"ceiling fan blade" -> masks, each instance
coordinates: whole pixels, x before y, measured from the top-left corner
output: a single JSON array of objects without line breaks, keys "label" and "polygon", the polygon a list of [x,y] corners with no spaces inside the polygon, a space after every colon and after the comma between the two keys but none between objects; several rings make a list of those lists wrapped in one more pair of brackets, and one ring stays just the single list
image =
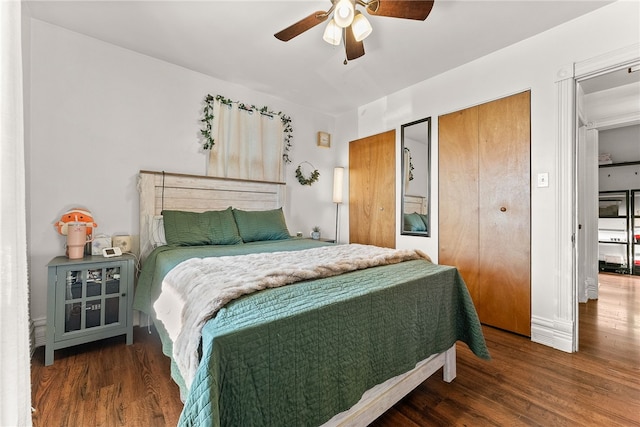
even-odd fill
[{"label": "ceiling fan blade", "polygon": [[425,20],[430,13],[435,2],[431,0],[372,0],[367,7],[368,13],[372,15],[418,20]]},{"label": "ceiling fan blade", "polygon": [[355,35],[354,37],[352,26],[350,26],[345,29],[345,37],[344,37],[346,56],[347,60],[353,60],[362,56],[365,54],[364,46],[362,41],[359,42],[355,40]]},{"label": "ceiling fan blade", "polygon": [[317,11],[306,17],[286,28],[273,35],[277,38],[282,41],[288,41],[319,24],[323,22],[328,18],[328,14],[324,11]]}]

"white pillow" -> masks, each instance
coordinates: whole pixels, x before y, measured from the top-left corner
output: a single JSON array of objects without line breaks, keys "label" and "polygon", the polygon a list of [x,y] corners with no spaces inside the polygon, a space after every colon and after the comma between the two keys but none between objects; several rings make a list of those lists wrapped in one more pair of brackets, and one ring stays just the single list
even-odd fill
[{"label": "white pillow", "polygon": [[149,221],[149,235],[150,243],[153,248],[159,247],[167,244],[165,234],[163,219],[163,215],[156,215],[154,216],[150,216]]}]

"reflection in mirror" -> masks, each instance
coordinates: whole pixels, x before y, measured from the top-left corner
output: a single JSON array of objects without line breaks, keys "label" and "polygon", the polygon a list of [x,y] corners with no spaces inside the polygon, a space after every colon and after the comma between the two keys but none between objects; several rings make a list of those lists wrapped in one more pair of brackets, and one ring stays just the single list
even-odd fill
[{"label": "reflection in mirror", "polygon": [[402,173],[402,192],[401,215],[402,219],[401,234],[405,235],[430,236],[430,141],[431,117],[409,123],[401,126]]}]

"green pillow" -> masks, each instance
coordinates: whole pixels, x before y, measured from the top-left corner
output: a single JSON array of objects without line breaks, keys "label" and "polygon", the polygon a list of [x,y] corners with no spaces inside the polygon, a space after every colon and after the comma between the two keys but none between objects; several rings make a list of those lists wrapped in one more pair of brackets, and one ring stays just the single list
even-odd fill
[{"label": "green pillow", "polygon": [[271,240],[279,240],[291,238],[285,220],[282,208],[277,209],[262,211],[245,211],[233,208],[233,212],[240,236],[244,242]]},{"label": "green pillow", "polygon": [[233,215],[231,206],[223,211],[208,211],[200,213],[194,212],[166,210],[162,212],[166,239],[168,244],[187,246],[198,245],[225,245],[242,243]]},{"label": "green pillow", "polygon": [[422,219],[421,220],[420,214],[414,213],[404,215],[404,223],[403,227],[404,231],[422,232],[426,231],[426,226]]},{"label": "green pillow", "polygon": [[242,243],[242,239],[238,231],[238,230],[231,207],[230,207],[223,211],[211,211],[205,212],[210,217],[210,222],[211,244],[216,245],[228,245]]},{"label": "green pillow", "polygon": [[429,225],[428,219],[428,215],[426,214],[418,214],[423,222],[424,226],[424,231],[429,231],[428,228],[428,223]]}]

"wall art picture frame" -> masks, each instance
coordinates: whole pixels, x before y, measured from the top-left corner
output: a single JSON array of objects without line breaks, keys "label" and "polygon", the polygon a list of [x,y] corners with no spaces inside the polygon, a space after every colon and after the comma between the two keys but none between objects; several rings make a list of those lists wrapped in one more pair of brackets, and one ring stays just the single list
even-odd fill
[{"label": "wall art picture frame", "polygon": [[331,136],[328,132],[319,131],[317,134],[317,146],[326,148],[330,148],[331,144]]}]

